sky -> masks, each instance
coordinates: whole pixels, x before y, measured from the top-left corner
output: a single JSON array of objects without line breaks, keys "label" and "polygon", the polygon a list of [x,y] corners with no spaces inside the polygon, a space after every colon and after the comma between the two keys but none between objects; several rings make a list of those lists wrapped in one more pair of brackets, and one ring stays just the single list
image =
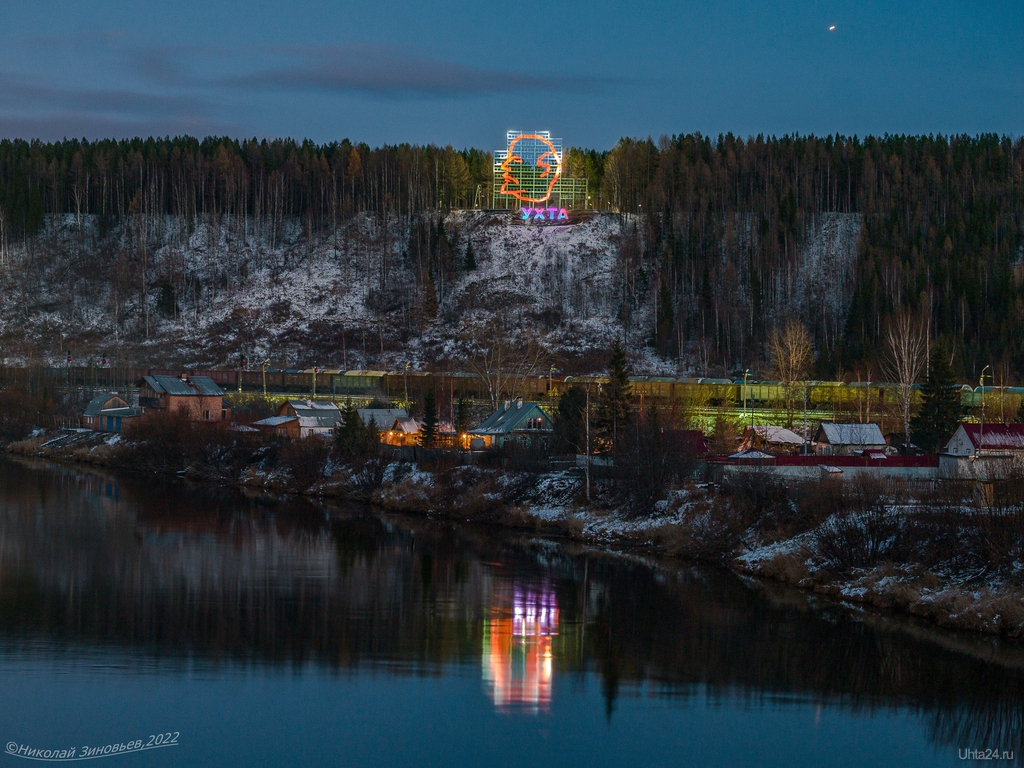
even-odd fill
[{"label": "sky", "polygon": [[619,138],[701,133],[708,135],[967,133],[1024,134],[1024,4],[1017,0],[870,0],[855,2],[787,0],[652,0],[524,3],[315,0],[203,0],[0,0],[0,137],[46,140],[180,135],[310,139],[319,144],[347,139],[372,145],[404,143],[502,149],[506,130],[549,130],[568,145],[610,150]]}]

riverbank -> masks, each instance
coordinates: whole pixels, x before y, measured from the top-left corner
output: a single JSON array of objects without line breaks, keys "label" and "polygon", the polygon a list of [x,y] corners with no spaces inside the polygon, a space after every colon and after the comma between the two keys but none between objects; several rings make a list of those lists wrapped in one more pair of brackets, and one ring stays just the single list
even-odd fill
[{"label": "riverbank", "polygon": [[688,481],[670,491],[646,516],[631,513],[620,489],[611,483],[594,483],[589,502],[576,472],[533,474],[438,463],[424,466],[377,457],[352,463],[338,462],[319,441],[264,445],[237,435],[191,456],[191,462],[160,465],[150,447],[108,435],[97,444],[46,451],[42,435],[9,447],[7,451],[117,469],[160,473],[276,494],[296,493],[316,498],[370,502],[384,511],[500,526],[568,538],[591,546],[653,552],[683,559],[712,562],[744,575],[778,582],[851,603],[917,617],[940,626],[1016,638],[1024,637],[1024,554],[1024,493],[1011,483],[980,504],[963,487],[951,486],[916,494],[905,482],[860,480],[784,484],[763,472],[716,483]]}]

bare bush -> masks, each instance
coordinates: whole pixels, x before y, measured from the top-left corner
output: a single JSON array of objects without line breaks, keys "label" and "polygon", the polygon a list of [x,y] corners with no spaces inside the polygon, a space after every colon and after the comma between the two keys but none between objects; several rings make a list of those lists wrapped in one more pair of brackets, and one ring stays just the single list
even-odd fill
[{"label": "bare bush", "polygon": [[304,439],[294,440],[287,444],[281,451],[281,462],[287,469],[292,479],[293,490],[303,494],[324,478],[324,470],[332,449],[331,442],[315,435]]},{"label": "bare bush", "polygon": [[906,502],[905,484],[861,475],[849,482],[847,504],[818,527],[815,534],[816,553],[823,566],[835,572],[846,573],[854,569],[871,567],[884,562],[904,562],[912,547],[911,526],[898,508]]}]

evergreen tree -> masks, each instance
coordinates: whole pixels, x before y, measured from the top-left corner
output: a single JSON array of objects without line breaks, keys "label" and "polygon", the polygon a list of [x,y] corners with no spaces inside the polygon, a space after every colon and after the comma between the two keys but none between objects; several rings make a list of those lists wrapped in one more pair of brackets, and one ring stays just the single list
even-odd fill
[{"label": "evergreen tree", "polygon": [[353,403],[349,398],[341,411],[341,421],[335,439],[337,452],[342,460],[349,461],[361,457],[367,452],[368,444],[368,434],[367,429],[363,424]]},{"label": "evergreen tree", "polygon": [[573,385],[560,396],[554,418],[553,445],[553,452],[567,454],[577,454],[586,452],[586,393],[581,387]]},{"label": "evergreen tree", "polygon": [[465,259],[465,269],[468,271],[472,271],[476,269],[476,262],[471,241],[467,242],[467,247]]},{"label": "evergreen tree", "polygon": [[962,420],[963,412],[960,396],[954,381],[947,351],[943,344],[936,344],[931,353],[929,364],[929,373],[922,387],[922,405],[920,411],[911,421],[911,431],[914,444],[928,451],[938,451],[955,432]]},{"label": "evergreen tree", "polygon": [[624,351],[617,336],[612,347],[609,363],[609,383],[604,385],[596,410],[595,418],[597,435],[606,451],[614,450],[619,433],[626,425],[630,419],[632,399],[631,386],[629,380],[630,373]]},{"label": "evergreen tree", "polygon": [[457,404],[455,430],[458,436],[462,435],[471,427],[471,407],[469,401],[462,397],[460,397]]},{"label": "evergreen tree", "polygon": [[424,402],[424,413],[423,424],[420,435],[420,443],[423,448],[433,448],[437,436],[438,418],[436,396],[433,387],[427,391]]}]

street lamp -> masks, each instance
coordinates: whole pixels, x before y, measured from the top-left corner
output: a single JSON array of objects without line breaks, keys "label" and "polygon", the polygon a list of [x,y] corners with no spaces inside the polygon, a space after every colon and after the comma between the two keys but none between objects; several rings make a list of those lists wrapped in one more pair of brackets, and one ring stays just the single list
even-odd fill
[{"label": "street lamp", "polygon": [[985,372],[991,367],[987,364],[983,369],[979,378],[979,388],[981,391],[981,413],[979,433],[979,439],[977,453],[980,454],[983,441],[985,406],[985,394],[983,380],[985,376]]},{"label": "street lamp", "polygon": [[269,358],[261,363],[262,371],[263,396],[265,399],[267,395],[266,384],[266,371],[267,367],[270,363]]},{"label": "street lamp", "polygon": [[405,400],[404,404],[407,411],[407,413],[409,408],[408,389],[408,370],[410,369],[411,365],[407,363],[404,368],[403,374],[404,380],[405,396]]},{"label": "street lamp", "polygon": [[[743,375],[743,416],[746,420],[747,412],[747,381],[749,374],[749,369],[746,369]],[[751,421],[752,424],[752,418]]]}]

